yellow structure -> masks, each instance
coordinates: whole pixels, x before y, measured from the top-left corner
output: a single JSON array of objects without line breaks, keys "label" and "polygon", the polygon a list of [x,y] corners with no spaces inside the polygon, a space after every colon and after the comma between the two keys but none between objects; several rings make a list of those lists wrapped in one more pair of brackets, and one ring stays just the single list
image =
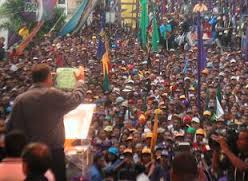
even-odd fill
[{"label": "yellow structure", "polygon": [[119,1],[121,2],[121,16],[122,22],[125,26],[126,24],[128,25],[132,27],[132,28],[136,28],[136,24],[137,10],[136,11],[137,7],[138,0],[123,0]]}]

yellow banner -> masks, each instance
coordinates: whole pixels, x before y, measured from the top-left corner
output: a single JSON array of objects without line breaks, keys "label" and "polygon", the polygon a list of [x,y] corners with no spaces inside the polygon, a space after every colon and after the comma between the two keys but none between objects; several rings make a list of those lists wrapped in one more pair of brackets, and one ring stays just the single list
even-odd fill
[{"label": "yellow banner", "polygon": [[137,9],[136,4],[137,6],[136,1],[138,0],[121,0],[121,13],[122,23],[125,25],[126,24],[132,27],[133,28],[137,27],[136,26],[136,13],[137,15],[136,7]]}]

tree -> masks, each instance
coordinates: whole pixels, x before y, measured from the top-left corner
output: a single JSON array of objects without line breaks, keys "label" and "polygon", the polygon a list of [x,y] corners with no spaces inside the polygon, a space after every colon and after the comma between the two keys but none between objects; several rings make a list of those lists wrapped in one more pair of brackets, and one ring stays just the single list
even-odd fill
[{"label": "tree", "polygon": [[[25,1],[23,0],[7,0],[1,5],[0,10],[0,29],[5,29],[12,33],[18,34],[18,32],[23,25],[25,24],[30,31],[31,31],[34,26],[37,22],[36,17],[36,13],[34,12],[25,12]],[[56,32],[62,27],[64,23],[66,18],[64,14],[64,10],[61,8],[55,7],[52,11],[52,15],[48,17],[53,17],[45,21],[45,22],[43,26],[37,35],[39,39],[41,37],[43,37],[45,33],[46,34],[54,27],[53,31]],[[53,26],[56,24],[56,27]]]},{"label": "tree", "polygon": [[0,16],[2,21],[0,23],[0,29],[6,29],[12,32],[17,32],[21,26],[25,23],[25,17],[23,17],[24,5],[25,5],[23,0],[8,0],[0,6]]}]

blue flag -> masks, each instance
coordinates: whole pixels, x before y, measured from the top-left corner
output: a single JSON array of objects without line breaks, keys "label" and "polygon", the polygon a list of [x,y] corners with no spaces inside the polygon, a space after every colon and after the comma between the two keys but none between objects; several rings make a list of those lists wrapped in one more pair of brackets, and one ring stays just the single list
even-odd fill
[{"label": "blue flag", "polygon": [[100,37],[99,39],[98,46],[96,56],[98,60],[101,60],[103,55],[104,55],[105,51],[105,46],[102,40],[101,39]]}]

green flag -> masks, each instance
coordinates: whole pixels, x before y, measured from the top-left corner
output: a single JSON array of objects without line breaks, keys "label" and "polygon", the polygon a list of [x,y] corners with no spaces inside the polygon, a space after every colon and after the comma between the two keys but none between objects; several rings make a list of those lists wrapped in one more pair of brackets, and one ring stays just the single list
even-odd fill
[{"label": "green flag", "polygon": [[147,0],[140,0],[141,6],[141,14],[139,26],[140,30],[140,39],[142,47],[146,47],[147,41],[147,29],[149,21],[148,11]]},{"label": "green flag", "polygon": [[221,89],[220,85],[218,85],[216,91],[216,96],[218,99],[220,103],[222,100]]},{"label": "green flag", "polygon": [[153,11],[153,16],[152,25],[153,29],[152,34],[152,50],[153,52],[157,52],[158,50],[159,38],[159,34],[157,22],[154,10]]},{"label": "green flag", "polygon": [[110,83],[108,73],[109,72],[105,69],[104,77],[103,82],[103,88],[104,92],[110,91]]}]

